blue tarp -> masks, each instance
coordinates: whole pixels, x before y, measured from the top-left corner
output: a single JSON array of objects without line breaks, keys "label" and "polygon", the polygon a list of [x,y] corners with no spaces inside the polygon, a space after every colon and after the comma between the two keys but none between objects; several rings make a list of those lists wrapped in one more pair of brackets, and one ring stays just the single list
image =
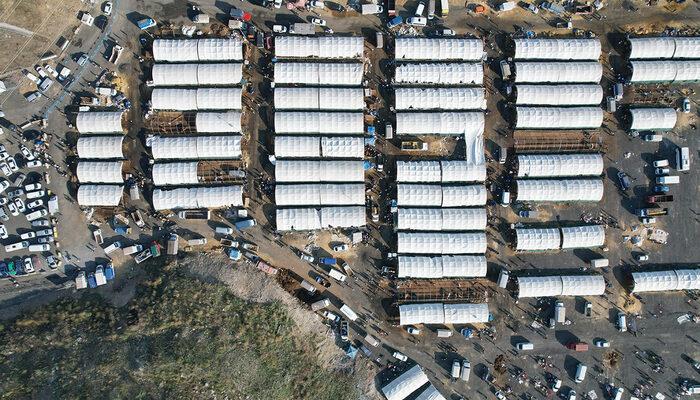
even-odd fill
[{"label": "blue tarp", "polygon": [[351,344],[346,351],[346,355],[352,359],[353,359],[356,357],[358,350],[359,349],[353,346]]},{"label": "blue tarp", "polygon": [[240,259],[241,258],[241,254],[239,250],[234,248],[232,248],[229,250],[229,254],[228,254],[230,259],[235,261]]},{"label": "blue tarp", "polygon": [[106,280],[113,280],[115,276],[115,272],[113,266],[109,265],[105,267],[104,272]]}]

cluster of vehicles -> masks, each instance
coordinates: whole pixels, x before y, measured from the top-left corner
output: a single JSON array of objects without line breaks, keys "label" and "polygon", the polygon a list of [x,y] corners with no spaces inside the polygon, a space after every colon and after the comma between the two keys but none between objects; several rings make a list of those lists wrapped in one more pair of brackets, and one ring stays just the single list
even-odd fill
[{"label": "cluster of vehicles", "polygon": [[[12,277],[19,275],[33,274],[39,269],[43,268],[44,265],[40,257],[35,255],[24,257],[18,257],[9,259],[4,261],[0,261],[0,278]],[[46,264],[51,270],[56,270],[61,264],[61,262],[56,256],[50,255],[45,258]]]},{"label": "cluster of vehicles", "polygon": [[114,268],[111,263],[107,265],[98,265],[94,272],[87,273],[84,271],[79,272],[79,273],[75,280],[77,289],[94,288],[107,284],[107,282],[113,280],[115,276]]}]

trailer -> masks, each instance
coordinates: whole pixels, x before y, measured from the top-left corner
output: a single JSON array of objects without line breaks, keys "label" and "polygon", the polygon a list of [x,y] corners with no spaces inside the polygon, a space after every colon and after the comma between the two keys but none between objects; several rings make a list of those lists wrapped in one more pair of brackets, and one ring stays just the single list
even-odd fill
[{"label": "trailer", "polygon": [[669,214],[668,213],[668,209],[666,208],[642,208],[636,210],[636,215],[640,217],[660,216]]},{"label": "trailer", "polygon": [[115,43],[113,47],[108,61],[111,63],[116,64],[116,63],[121,55],[122,51],[123,51],[123,47],[118,44]]},{"label": "trailer", "polygon": [[104,241],[102,234],[101,229],[98,229],[94,231],[93,234],[94,239],[98,245],[101,245],[105,242]]},{"label": "trailer", "polygon": [[361,14],[365,15],[380,14],[383,12],[383,7],[379,5],[375,4],[362,4],[361,7]]},{"label": "trailer", "polygon": [[386,0],[386,5],[387,13],[389,17],[393,17],[396,16],[396,0]]},{"label": "trailer", "polygon": [[646,202],[652,204],[666,202],[672,202],[674,198],[673,195],[649,195],[651,196],[647,196]]},{"label": "trailer", "polygon": [[265,262],[261,260],[260,259],[257,263],[256,267],[260,270],[264,272],[269,275],[276,275],[279,271],[277,268],[273,267]]},{"label": "trailer", "polygon": [[573,342],[568,344],[567,343],[567,348],[571,350],[573,350],[577,352],[583,352],[588,351],[589,347],[587,343],[577,342]]}]

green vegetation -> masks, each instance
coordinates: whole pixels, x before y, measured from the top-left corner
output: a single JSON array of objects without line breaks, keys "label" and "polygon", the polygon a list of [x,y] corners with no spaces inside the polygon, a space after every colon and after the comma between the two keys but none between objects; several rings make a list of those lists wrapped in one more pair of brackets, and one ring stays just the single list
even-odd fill
[{"label": "green vegetation", "polygon": [[233,399],[346,399],[358,397],[352,380],[348,376],[326,371],[319,367],[313,351],[313,338],[302,338],[295,334],[293,323],[281,304],[251,304],[233,296],[224,285],[204,283],[178,273],[175,267],[168,272],[153,264],[150,268],[159,268],[158,274],[142,285],[132,302],[123,308],[114,308],[89,292],[79,300],[61,300],[0,325],[0,399],[35,398],[73,399],[77,398],[178,399],[226,398]]}]

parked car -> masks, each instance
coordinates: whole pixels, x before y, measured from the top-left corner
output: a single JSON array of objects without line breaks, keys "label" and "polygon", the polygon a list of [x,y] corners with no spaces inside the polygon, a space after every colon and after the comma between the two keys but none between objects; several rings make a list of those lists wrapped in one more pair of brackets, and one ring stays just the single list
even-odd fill
[{"label": "parked car", "polygon": [[669,162],[667,159],[663,159],[661,160],[657,160],[653,161],[653,167],[656,168],[663,167],[667,167],[669,166]]},{"label": "parked car", "polygon": [[646,134],[641,136],[641,139],[646,142],[661,142],[663,139],[664,138],[660,135],[652,134]]},{"label": "parked car", "polygon": [[48,227],[50,226],[50,222],[49,221],[44,219],[39,219],[41,220],[37,220],[31,221],[31,226],[34,227]]},{"label": "parked car", "polygon": [[670,174],[670,169],[668,168],[656,168],[655,171],[655,175],[659,176],[663,175],[667,175]]},{"label": "parked car", "polygon": [[649,255],[647,254],[637,254],[635,257],[636,261],[641,262],[650,260],[649,259]]},{"label": "parked car", "polygon": [[685,113],[690,113],[691,110],[691,106],[689,98],[684,98],[682,102],[682,111]]},{"label": "parked car", "polygon": [[420,329],[413,327],[407,327],[406,329],[409,334],[414,335],[420,335],[421,331]]},{"label": "parked car", "polygon": [[603,339],[598,339],[594,341],[594,345],[597,347],[603,348],[607,348],[610,347],[610,343],[607,340]]},{"label": "parked car", "polygon": [[317,26],[321,26],[323,27],[327,26],[327,22],[324,20],[320,18],[311,18],[310,21],[310,23]]},{"label": "parked car", "polygon": [[43,200],[39,199],[37,199],[26,204],[27,208],[32,209],[40,207],[44,205],[44,204]]},{"label": "parked car", "polygon": [[24,272],[27,273],[31,273],[35,272],[35,270],[31,257],[28,257],[24,258],[24,266],[23,264]]},{"label": "parked car", "polygon": [[57,258],[52,255],[51,255],[46,258],[49,268],[53,270],[57,269],[59,265],[59,260],[57,260]]},{"label": "parked car", "polygon": [[342,341],[348,341],[349,339],[349,324],[346,320],[342,320],[340,324],[339,330],[340,332],[340,337]]},{"label": "parked car", "polygon": [[4,162],[0,163],[0,169],[3,173],[6,176],[10,176],[12,173],[12,171],[9,166],[7,162]]},{"label": "parked car", "polygon": [[336,322],[340,321],[341,318],[336,314],[330,311],[325,310],[320,314],[325,318],[331,320],[332,322]]},{"label": "parked car", "polygon": [[12,172],[17,172],[19,169],[18,165],[14,157],[11,157],[6,160],[7,164]]},{"label": "parked car", "polygon": [[279,24],[275,24],[272,29],[274,33],[285,33],[289,30],[288,29],[286,26]]},{"label": "parked car", "polygon": [[2,206],[8,204],[9,200],[8,198],[4,196],[0,196],[0,206]]},{"label": "parked car", "polygon": [[655,217],[645,217],[641,219],[642,224],[647,225],[651,225],[657,222]]},{"label": "parked car", "polygon": [[16,205],[17,209],[20,213],[25,211],[26,209],[25,205],[21,198],[17,197],[13,199],[13,203]]},{"label": "parked car", "polygon": [[39,230],[35,232],[37,236],[53,236],[54,234],[54,233],[53,229],[49,228],[47,229],[45,229]]},{"label": "parked car", "polygon": [[35,168],[40,167],[43,165],[42,161],[38,160],[34,160],[26,163],[26,166],[30,168]]},{"label": "parked car", "polygon": [[427,18],[423,17],[414,17],[407,18],[406,22],[407,24],[418,27],[425,27],[427,24]]},{"label": "parked car", "polygon": [[4,224],[0,224],[0,239],[6,239],[9,237],[7,229]]},{"label": "parked car", "polygon": [[629,190],[631,186],[631,181],[629,177],[623,172],[618,172],[617,176],[620,184],[621,189],[625,191]]},{"label": "parked car", "polygon": [[561,387],[562,385],[562,380],[558,378],[555,378],[552,382],[551,386],[551,390],[556,394]]},{"label": "parked car", "polygon": [[27,232],[20,234],[20,238],[24,240],[32,239],[36,237],[36,233],[32,231],[28,232]]},{"label": "parked car", "polygon": [[16,187],[21,187],[24,182],[26,179],[26,175],[22,173],[18,173],[13,182],[13,185]]},{"label": "parked car", "polygon": [[37,191],[41,189],[42,187],[43,186],[39,183],[31,183],[33,184],[28,184],[24,186],[24,190],[27,192],[33,191]]},{"label": "parked car", "polygon": [[0,193],[4,192],[10,185],[9,181],[5,180],[1,180],[0,183]]},{"label": "parked car", "polygon": [[31,161],[35,159],[35,157],[33,153],[27,147],[22,145],[21,147],[20,145],[20,150],[23,155],[27,161]]},{"label": "parked car", "polygon": [[45,236],[37,238],[37,242],[41,244],[45,244],[54,243],[55,240],[53,236]]},{"label": "parked car", "polygon": [[657,193],[666,193],[670,191],[670,190],[669,186],[665,185],[656,185],[653,187],[653,191]]},{"label": "parked car", "polygon": [[337,244],[332,247],[332,250],[335,252],[341,252],[346,251],[350,248],[349,247],[347,244],[343,243],[344,244]]},{"label": "parked car", "polygon": [[12,216],[17,216],[19,215],[19,211],[15,203],[13,202],[9,202],[8,204],[8,208]]},{"label": "parked car", "polygon": [[299,258],[310,263],[313,263],[315,260],[316,259],[312,256],[305,253],[300,253]]},{"label": "parked car", "polygon": [[103,13],[108,16],[111,15],[113,6],[112,2],[109,1],[105,3],[103,7]]},{"label": "parked car", "polygon": [[9,219],[9,217],[6,212],[3,206],[0,206],[0,220],[4,221],[8,221]]}]

